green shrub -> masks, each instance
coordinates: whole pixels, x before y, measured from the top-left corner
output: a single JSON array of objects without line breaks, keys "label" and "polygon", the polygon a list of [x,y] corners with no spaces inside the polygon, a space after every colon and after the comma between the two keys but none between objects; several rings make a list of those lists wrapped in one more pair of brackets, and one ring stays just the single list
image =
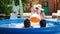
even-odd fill
[{"label": "green shrub", "polygon": [[0,0],[0,13],[2,13],[6,15],[10,15],[10,14],[12,11],[12,6],[8,6],[10,7],[7,6],[12,2],[9,0]]}]

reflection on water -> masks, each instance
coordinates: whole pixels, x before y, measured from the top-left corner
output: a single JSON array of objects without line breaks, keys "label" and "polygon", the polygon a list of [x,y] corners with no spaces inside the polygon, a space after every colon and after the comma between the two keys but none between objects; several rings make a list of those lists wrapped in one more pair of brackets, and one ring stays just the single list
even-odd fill
[{"label": "reflection on water", "polygon": [[[9,28],[23,28],[24,24],[22,23],[12,23],[10,24],[0,24],[0,27]],[[48,23],[47,22],[46,27],[49,27],[56,26],[52,23]],[[33,28],[38,28],[36,27],[40,28],[41,27],[37,26]]]},{"label": "reflection on water", "polygon": [[49,27],[56,26],[52,23],[48,23],[47,22],[46,27]]}]

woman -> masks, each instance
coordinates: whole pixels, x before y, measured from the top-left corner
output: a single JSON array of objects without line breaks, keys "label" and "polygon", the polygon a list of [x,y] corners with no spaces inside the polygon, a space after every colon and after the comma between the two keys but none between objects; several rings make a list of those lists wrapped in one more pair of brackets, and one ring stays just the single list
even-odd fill
[{"label": "woman", "polygon": [[44,9],[42,9],[42,5],[38,4],[36,5],[34,5],[31,9],[31,15],[32,15],[36,12],[39,16],[40,14],[40,18],[41,18],[39,25],[40,23],[40,27],[46,27],[45,15],[44,11],[43,13]]}]

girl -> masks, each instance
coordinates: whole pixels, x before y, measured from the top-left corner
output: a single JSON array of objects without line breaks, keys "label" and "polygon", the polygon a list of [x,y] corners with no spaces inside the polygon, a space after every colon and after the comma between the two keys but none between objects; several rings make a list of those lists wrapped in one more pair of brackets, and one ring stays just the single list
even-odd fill
[{"label": "girl", "polygon": [[[31,8],[31,16],[34,14],[35,14],[36,17],[38,17],[38,16],[36,16],[36,14],[39,15],[40,18],[40,22],[39,23],[34,23],[35,24],[31,23],[33,27],[34,24],[39,25],[40,24],[40,27],[46,27],[46,21],[45,21],[45,13],[43,12],[44,11],[44,9],[42,9],[42,5],[38,4],[33,6],[33,7]],[[34,18],[34,21],[38,20],[38,19],[35,20],[35,18]],[[31,19],[31,17],[30,18],[31,19],[30,22],[31,22],[32,19]],[[36,13],[36,14],[35,13]]]}]

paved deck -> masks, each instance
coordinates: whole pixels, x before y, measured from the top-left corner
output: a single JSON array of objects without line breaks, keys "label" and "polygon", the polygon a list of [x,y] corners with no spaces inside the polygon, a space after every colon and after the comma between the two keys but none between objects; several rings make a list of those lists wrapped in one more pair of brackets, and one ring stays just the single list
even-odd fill
[{"label": "paved deck", "polygon": [[[31,14],[32,13],[23,13],[23,17],[25,18],[29,18]],[[52,19],[52,16],[47,16],[46,14],[46,18],[51,19]]]}]

